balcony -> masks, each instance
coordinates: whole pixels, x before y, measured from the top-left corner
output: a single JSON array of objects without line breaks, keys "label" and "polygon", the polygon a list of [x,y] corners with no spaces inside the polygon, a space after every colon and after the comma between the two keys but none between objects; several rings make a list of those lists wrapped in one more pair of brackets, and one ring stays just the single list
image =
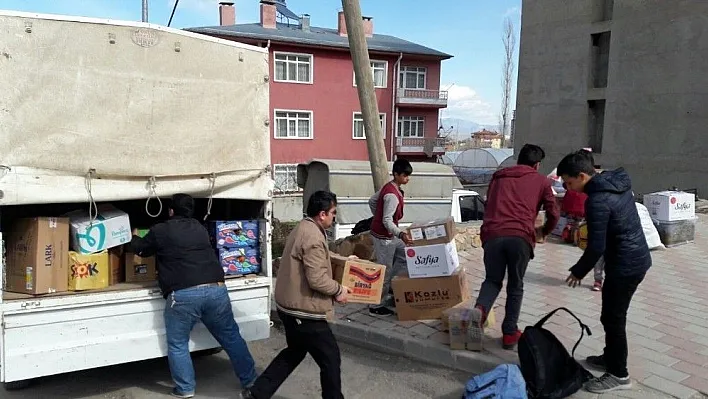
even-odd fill
[{"label": "balcony", "polygon": [[398,88],[396,100],[398,106],[423,107],[443,108],[447,107],[448,99],[448,91],[432,90]]},{"label": "balcony", "polygon": [[411,155],[413,154],[430,156],[444,154],[445,150],[446,138],[433,138],[411,137],[398,137],[396,144],[396,152],[399,154],[407,154]]}]

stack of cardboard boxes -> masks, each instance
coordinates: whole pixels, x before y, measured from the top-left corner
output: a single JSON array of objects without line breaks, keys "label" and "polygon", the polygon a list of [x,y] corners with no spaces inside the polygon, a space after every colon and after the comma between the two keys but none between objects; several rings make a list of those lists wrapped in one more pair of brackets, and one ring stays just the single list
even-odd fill
[{"label": "stack of cardboard boxes", "polygon": [[407,265],[407,274],[394,277],[392,284],[399,321],[440,319],[444,310],[456,305],[470,297],[464,268],[460,268],[460,264],[455,241],[455,224],[453,218],[448,218],[422,223],[413,223],[407,231],[414,243],[405,248]]},{"label": "stack of cardboard boxes", "polygon": [[218,221],[210,222],[208,228],[212,243],[219,259],[225,275],[237,275],[256,274],[261,271],[260,237],[259,232],[259,224],[257,220],[244,220],[240,221]]},{"label": "stack of cardboard boxes", "polygon": [[691,193],[676,191],[663,191],[650,194],[644,195],[644,204],[647,208],[659,234],[661,240],[664,245],[668,247],[695,241],[695,225],[697,219],[695,213],[695,195]]},{"label": "stack of cardboard boxes", "polygon": [[122,245],[130,242],[132,236],[129,218],[127,214],[111,206],[102,206],[93,220],[83,211],[72,212],[62,217],[39,217],[19,219],[14,222],[9,231],[7,240],[6,291],[33,295],[106,288],[111,285],[127,281],[152,281],[156,278],[154,258],[143,259],[122,250]]}]

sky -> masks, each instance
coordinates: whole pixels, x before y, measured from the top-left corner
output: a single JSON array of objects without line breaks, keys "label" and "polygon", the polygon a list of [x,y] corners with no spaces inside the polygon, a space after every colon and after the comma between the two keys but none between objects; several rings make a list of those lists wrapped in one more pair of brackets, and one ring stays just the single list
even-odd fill
[{"label": "sky", "polygon": [[[521,0],[360,0],[363,15],[373,17],[375,33],[388,34],[433,48],[455,56],[442,64],[441,88],[449,91],[448,108],[442,111],[441,118],[461,119],[487,125],[498,125],[502,93],[501,80],[504,51],[501,38],[504,19],[510,17],[515,26],[518,48],[521,5]],[[0,0],[0,9],[141,21],[142,0]],[[177,28],[218,25],[218,0],[180,0],[171,26]],[[287,7],[297,14],[310,14],[312,26],[337,28],[337,13],[341,8],[341,0],[287,0]],[[149,22],[166,26],[175,0],[149,0]],[[259,20],[259,0],[235,0],[237,23],[253,23]],[[515,86],[512,92],[512,110],[516,91]]]}]

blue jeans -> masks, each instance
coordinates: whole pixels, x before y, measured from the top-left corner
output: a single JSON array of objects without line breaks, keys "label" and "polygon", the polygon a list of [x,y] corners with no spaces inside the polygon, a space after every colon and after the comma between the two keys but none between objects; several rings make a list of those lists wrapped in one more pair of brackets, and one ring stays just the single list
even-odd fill
[{"label": "blue jeans", "polygon": [[168,361],[172,377],[179,393],[194,393],[196,384],[194,371],[189,349],[190,334],[196,322],[200,320],[204,324],[228,355],[235,371],[243,387],[250,387],[257,377],[253,359],[234,319],[230,300],[225,285],[215,285],[193,287],[172,292],[167,298],[164,314],[168,347]]}]

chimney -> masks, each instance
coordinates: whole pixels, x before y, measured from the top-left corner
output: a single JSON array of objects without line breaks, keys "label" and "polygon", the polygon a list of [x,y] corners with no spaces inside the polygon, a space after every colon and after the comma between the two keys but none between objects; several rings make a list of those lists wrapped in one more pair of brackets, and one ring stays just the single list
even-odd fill
[{"label": "chimney", "polygon": [[301,30],[305,32],[310,32],[310,15],[308,14],[303,14],[301,18]]},{"label": "chimney", "polygon": [[234,2],[229,2],[223,1],[219,3],[219,20],[221,26],[226,26],[235,25],[235,11]]},{"label": "chimney", "polygon": [[274,0],[260,0],[260,19],[262,27],[268,29],[276,29],[276,8]]},{"label": "chimney", "polygon": [[338,16],[338,34],[341,36],[347,36],[347,32],[344,13],[343,11],[339,11]]},{"label": "chimney", "polygon": [[363,22],[364,32],[366,37],[372,37],[373,35],[373,24],[372,17],[363,17]]}]

